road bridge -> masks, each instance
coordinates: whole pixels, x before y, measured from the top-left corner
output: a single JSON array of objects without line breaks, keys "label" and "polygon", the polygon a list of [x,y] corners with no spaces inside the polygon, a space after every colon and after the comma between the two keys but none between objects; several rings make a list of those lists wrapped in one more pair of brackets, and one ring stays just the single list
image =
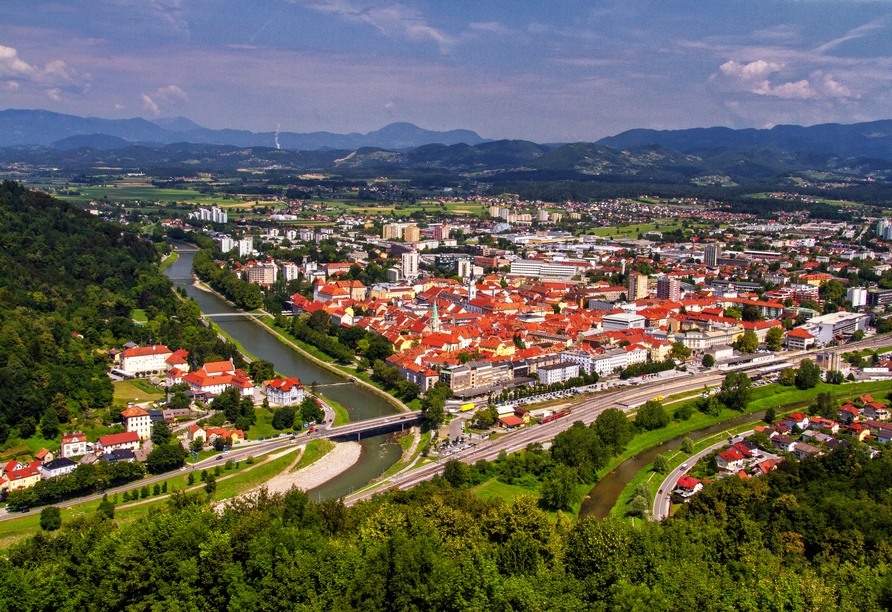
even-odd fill
[{"label": "road bridge", "polygon": [[231,313],[202,313],[201,317],[253,317],[264,316],[258,313],[238,312],[233,312]]},{"label": "road bridge", "polygon": [[321,430],[316,437],[322,437],[343,440],[357,440],[374,435],[396,431],[402,431],[414,425],[420,424],[424,418],[420,410],[407,413],[400,413],[330,428]]}]

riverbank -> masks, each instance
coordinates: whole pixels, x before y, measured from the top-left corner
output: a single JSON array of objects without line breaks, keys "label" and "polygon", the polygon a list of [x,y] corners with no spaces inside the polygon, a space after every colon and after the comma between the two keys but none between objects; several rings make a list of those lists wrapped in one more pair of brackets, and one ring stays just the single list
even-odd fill
[{"label": "riverbank", "polygon": [[166,258],[159,264],[159,271],[163,271],[163,270],[177,261],[179,257],[178,253],[174,251]]},{"label": "riverbank", "polygon": [[364,381],[358,377],[345,372],[337,367],[314,356],[305,350],[292,340],[288,338],[261,319],[251,317],[251,321],[261,326],[269,333],[275,337],[281,342],[287,346],[326,370],[341,377],[346,378],[355,384],[363,386],[374,392],[385,399],[403,412],[409,412],[410,408],[401,401],[388,393],[371,384]]},{"label": "riverbank", "polygon": [[[334,448],[309,465],[293,472],[286,470],[268,481],[265,485],[269,493],[283,493],[288,491],[293,487],[306,491],[317,487],[331,480],[351,467],[359,461],[362,448],[358,442],[337,443]],[[296,460],[294,465],[298,465]]]}]

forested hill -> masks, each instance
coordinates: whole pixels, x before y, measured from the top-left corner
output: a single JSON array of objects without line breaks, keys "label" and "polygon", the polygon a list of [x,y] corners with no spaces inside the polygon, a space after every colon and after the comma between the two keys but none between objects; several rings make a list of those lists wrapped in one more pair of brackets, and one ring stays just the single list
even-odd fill
[{"label": "forested hill", "polygon": [[871,611],[887,609],[892,602],[890,496],[892,468],[888,452],[873,460],[862,452],[842,449],[817,459],[785,461],[777,472],[749,481],[732,478],[702,492],[685,516],[661,524],[584,520],[574,525],[564,516],[555,523],[531,498],[521,498],[509,507],[500,499],[482,500],[441,480],[346,509],[336,499],[317,504],[300,491],[230,505],[219,515],[207,506],[203,494],[179,495],[143,520],[117,524],[100,512],[67,520],[57,534],[40,534],[11,548],[0,562],[0,606],[16,611],[61,610],[216,610],[397,611],[632,611]]},{"label": "forested hill", "polygon": [[[9,181],[0,184],[0,407],[0,445],[10,438],[31,438],[51,406],[64,430],[76,419],[79,427],[112,422],[117,415],[109,412],[113,392],[104,351],[130,341],[166,343],[173,349],[186,348],[199,363],[207,356],[238,357],[235,348],[224,343],[198,323],[198,308],[192,302],[182,306],[171,289],[170,283],[153,264],[160,259],[155,245],[66,203]],[[142,308],[150,321],[144,326],[133,325],[132,310]],[[196,332],[184,333],[190,325]]]}]

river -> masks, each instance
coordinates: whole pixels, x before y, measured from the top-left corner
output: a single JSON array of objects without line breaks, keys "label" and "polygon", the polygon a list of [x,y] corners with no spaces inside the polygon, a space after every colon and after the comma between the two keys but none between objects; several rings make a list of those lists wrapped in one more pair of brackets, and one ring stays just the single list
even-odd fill
[{"label": "river", "polygon": [[598,519],[606,518],[618,500],[622,491],[640,471],[653,462],[658,455],[679,449],[685,437],[695,440],[708,437],[736,426],[758,421],[764,418],[765,410],[739,416],[708,427],[681,435],[659,445],[649,448],[626,460],[598,481],[582,504],[579,513],[579,518],[594,517]]},{"label": "river", "polygon": [[[319,392],[342,405],[349,413],[351,421],[360,421],[398,412],[397,408],[374,392],[355,385],[319,366],[288,347],[255,323],[239,317],[212,317],[215,323],[254,356],[272,362],[276,370],[288,377],[297,377],[306,387],[315,382],[320,385]],[[366,485],[395,463],[401,456],[401,447],[386,434],[361,440],[362,452],[358,462],[340,475],[310,492],[315,499],[344,496]],[[216,295],[194,286],[191,272],[194,253],[179,253],[179,259],[163,271],[176,286],[185,288],[187,295],[198,303],[204,314],[239,312]]]}]

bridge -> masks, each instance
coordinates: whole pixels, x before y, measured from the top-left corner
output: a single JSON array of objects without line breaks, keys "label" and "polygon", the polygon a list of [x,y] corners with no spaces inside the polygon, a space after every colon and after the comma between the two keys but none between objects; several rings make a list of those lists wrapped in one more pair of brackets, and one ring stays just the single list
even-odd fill
[{"label": "bridge", "polygon": [[367,437],[395,431],[402,431],[414,425],[420,424],[424,418],[420,410],[406,413],[401,413],[330,428],[319,432],[318,437],[343,439],[348,440],[360,440],[363,436]]},{"label": "bridge", "polygon": [[235,312],[231,313],[202,313],[201,317],[258,317],[264,315],[257,313]]},{"label": "bridge", "polygon": [[183,247],[174,246],[172,250],[178,253],[196,253],[200,250],[196,247],[183,248]]}]

